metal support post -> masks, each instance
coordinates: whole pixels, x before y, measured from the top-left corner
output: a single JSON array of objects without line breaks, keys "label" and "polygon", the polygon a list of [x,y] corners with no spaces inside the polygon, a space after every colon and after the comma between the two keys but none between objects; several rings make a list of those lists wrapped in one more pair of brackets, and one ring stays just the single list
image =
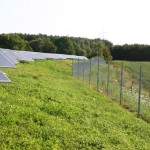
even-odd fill
[{"label": "metal support post", "polygon": [[139,91],[138,104],[138,118],[140,115],[141,109],[140,109],[141,95],[142,81],[142,66],[140,66],[140,70],[139,83]]},{"label": "metal support post", "polygon": [[123,62],[122,64],[121,72],[120,85],[120,105],[122,105],[123,95],[123,75],[124,71],[123,73],[124,67]]},{"label": "metal support post", "polygon": [[98,57],[98,62],[97,75],[97,92],[99,88],[99,59]]},{"label": "metal support post", "polygon": [[108,68],[107,81],[107,96],[109,96],[109,89],[110,77],[110,64],[108,62]]},{"label": "metal support post", "polygon": [[89,73],[89,87],[91,84],[91,58],[90,60],[90,66],[89,70],[90,68]]}]

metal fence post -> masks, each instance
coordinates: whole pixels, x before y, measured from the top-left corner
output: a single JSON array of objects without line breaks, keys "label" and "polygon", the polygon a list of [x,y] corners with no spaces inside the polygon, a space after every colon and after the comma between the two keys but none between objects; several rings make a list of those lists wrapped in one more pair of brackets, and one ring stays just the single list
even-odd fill
[{"label": "metal fence post", "polygon": [[74,63],[72,58],[72,77],[74,74],[74,67],[73,63]]},{"label": "metal fence post", "polygon": [[79,57],[78,59],[78,80],[79,78]]},{"label": "metal fence post", "polygon": [[85,60],[83,58],[83,83],[84,81],[84,64]]},{"label": "metal fence post", "polygon": [[138,118],[140,115],[140,110],[141,112],[140,108],[141,94],[142,80],[142,66],[140,66],[140,70],[139,83],[139,91],[138,104]]},{"label": "metal fence post", "polygon": [[97,91],[99,88],[99,59],[98,57],[98,62],[97,75]]},{"label": "metal fence post", "polygon": [[134,75],[132,75],[131,88],[131,92],[133,95],[133,86],[134,82],[133,84]]},{"label": "metal fence post", "polygon": [[120,105],[122,105],[123,93],[123,74],[124,66],[122,62],[121,74],[120,83]]},{"label": "metal fence post", "polygon": [[90,68],[89,73],[89,87],[91,84],[91,58],[90,60],[90,66],[89,70]]},{"label": "metal fence post", "polygon": [[108,69],[107,82],[107,97],[109,94],[109,88],[110,76],[110,63],[108,63]]}]

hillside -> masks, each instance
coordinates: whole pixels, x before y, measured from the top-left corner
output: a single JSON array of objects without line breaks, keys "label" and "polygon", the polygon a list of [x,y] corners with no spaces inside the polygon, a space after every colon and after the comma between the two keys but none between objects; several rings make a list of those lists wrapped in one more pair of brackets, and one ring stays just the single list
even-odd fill
[{"label": "hillside", "polygon": [[135,117],[135,115],[122,108],[116,103],[104,95],[102,95],[93,88],[71,76],[71,61],[67,60],[42,60],[32,63],[24,63],[17,65],[17,69],[2,69],[13,82],[9,84],[0,84],[0,149],[26,149],[31,150],[42,149],[71,149],[69,150],[78,149],[104,149],[109,150],[124,149],[149,150],[150,146],[150,125],[142,120]]}]

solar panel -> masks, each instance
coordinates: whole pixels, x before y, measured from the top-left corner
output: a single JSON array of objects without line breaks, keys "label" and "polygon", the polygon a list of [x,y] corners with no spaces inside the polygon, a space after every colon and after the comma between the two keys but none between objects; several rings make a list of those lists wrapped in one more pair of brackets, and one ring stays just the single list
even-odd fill
[{"label": "solar panel", "polygon": [[46,58],[50,58],[49,57],[56,59],[81,59],[85,60],[89,59],[84,56],[71,55],[63,54],[56,54],[52,53],[54,54],[50,53],[52,54],[47,53]]},{"label": "solar panel", "polygon": [[43,53],[37,52],[30,52],[30,56],[34,59],[45,59],[45,55]]},{"label": "solar panel", "polygon": [[33,57],[32,56],[30,51],[20,51],[19,53],[23,56],[29,60],[27,61],[34,61]]},{"label": "solar panel", "polygon": [[77,60],[79,57],[79,59],[83,59],[83,60],[88,58],[84,57],[86,56],[76,56]]},{"label": "solar panel", "polygon": [[49,53],[44,53],[45,58],[59,59],[66,59],[66,56],[63,54]]},{"label": "solar panel", "polygon": [[36,54],[37,53],[38,53],[39,56],[36,58],[35,56],[34,58],[38,59],[39,58],[43,57],[43,60],[45,58],[58,59],[82,59],[86,60],[87,58],[85,56],[81,56],[71,55],[63,54],[49,53],[41,53],[36,52],[36,53],[35,52],[31,52],[33,53],[33,57],[35,53]]},{"label": "solar panel", "polygon": [[[26,51],[14,50],[4,49],[0,48],[0,67],[15,68],[15,64],[18,64],[19,62],[18,60],[30,61],[34,61],[34,59],[44,59],[48,58],[55,59],[85,59],[83,60],[88,59],[84,56],[68,55],[64,54],[48,53],[34,52]],[[11,81],[1,70],[0,73],[0,82],[11,82]]]},{"label": "solar panel", "polygon": [[76,56],[75,55],[71,55],[61,54],[67,59],[76,59]]},{"label": "solar panel", "polygon": [[11,68],[15,68],[15,65],[2,53],[0,53],[0,67]]},{"label": "solar panel", "polygon": [[49,58],[54,59],[82,59],[86,60],[87,58],[84,56],[69,55],[65,54],[48,53],[35,52],[25,51],[24,51],[12,50],[12,52],[16,55],[18,60],[33,61],[35,60],[33,59],[45,59]]},{"label": "solar panel", "polygon": [[61,54],[50,53],[46,53],[44,54],[46,58],[57,59],[66,59],[66,57],[65,56]]},{"label": "solar panel", "polygon": [[5,83],[11,82],[11,81],[1,70],[0,72],[0,82]]},{"label": "solar panel", "polygon": [[17,54],[18,60],[29,61],[34,61],[28,54],[28,52],[24,51],[19,51],[13,50],[13,52],[16,56]]},{"label": "solar panel", "polygon": [[60,54],[53,54],[53,57],[56,59],[66,59],[66,57],[64,55]]},{"label": "solar panel", "polygon": [[13,51],[11,51],[8,49],[0,49],[0,52],[4,55],[6,56],[4,57],[8,57],[6,58],[10,60],[10,62],[12,62],[14,64],[18,64],[19,63],[12,52]]}]

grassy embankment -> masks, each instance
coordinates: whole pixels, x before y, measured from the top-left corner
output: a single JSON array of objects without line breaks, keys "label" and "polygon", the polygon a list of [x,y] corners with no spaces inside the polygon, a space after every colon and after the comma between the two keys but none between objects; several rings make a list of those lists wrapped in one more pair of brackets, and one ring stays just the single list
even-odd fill
[{"label": "grassy embankment", "polygon": [[46,60],[42,61],[37,61],[34,63],[26,63],[17,65],[17,69],[1,69],[4,70],[13,82],[9,84],[0,84],[0,150],[7,149],[36,149],[71,149],[69,150],[78,149],[105,149],[110,150],[123,149],[135,149],[142,150],[150,148],[150,125],[142,120],[137,118],[133,114],[122,108],[116,103],[111,100],[104,95],[102,95],[84,83],[71,76],[71,61],[62,60],[64,61],[56,60]]}]

